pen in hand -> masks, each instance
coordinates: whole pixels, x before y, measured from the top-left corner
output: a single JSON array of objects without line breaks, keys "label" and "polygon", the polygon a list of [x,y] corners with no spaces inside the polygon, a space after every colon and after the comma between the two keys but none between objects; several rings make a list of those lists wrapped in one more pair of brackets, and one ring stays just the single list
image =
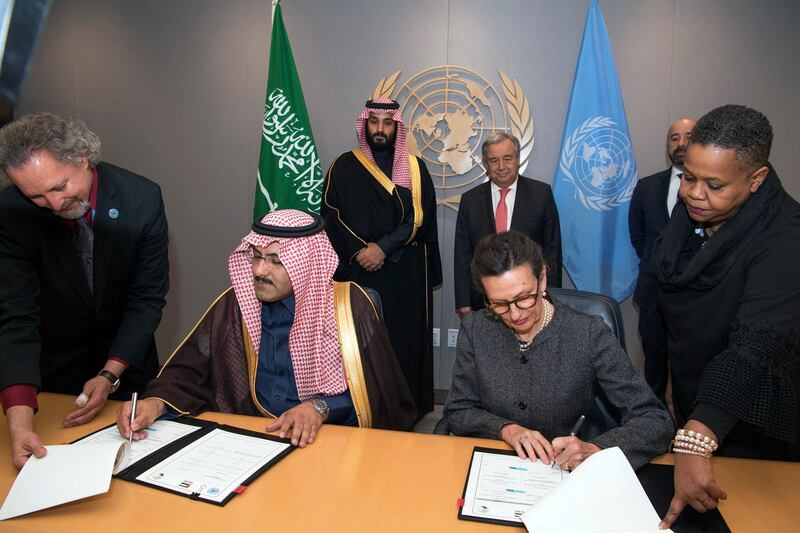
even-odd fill
[{"label": "pen in hand", "polygon": [[135,391],[132,395],[131,402],[130,425],[130,430],[129,443],[133,444],[132,443],[133,430],[132,426],[136,416],[136,411],[137,405],[138,395]]},{"label": "pen in hand", "polygon": [[577,434],[581,427],[585,419],[585,415],[582,414],[572,429],[570,433],[570,436],[574,436]]},{"label": "pen in hand", "polygon": [[[576,435],[580,429],[585,419],[585,415],[582,414],[577,421],[570,432],[569,436],[576,436]],[[553,467],[554,469],[557,464],[554,460],[553,463]]]}]

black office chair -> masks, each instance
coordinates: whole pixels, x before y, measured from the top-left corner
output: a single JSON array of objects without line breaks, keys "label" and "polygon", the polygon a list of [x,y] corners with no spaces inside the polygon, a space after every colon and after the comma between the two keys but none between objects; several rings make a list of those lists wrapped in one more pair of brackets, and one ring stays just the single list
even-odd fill
[{"label": "black office chair", "polygon": [[373,304],[381,321],[384,321],[382,306],[381,298],[379,294],[376,290],[369,287],[361,286],[361,287],[366,293]]},{"label": "black office chair", "polygon": [[[623,349],[626,350],[624,329],[621,311],[619,305],[613,298],[603,295],[584,291],[559,288],[549,288],[548,293],[555,300],[576,310],[584,313],[601,317],[618,339]],[[606,430],[619,426],[619,412],[607,399],[602,391],[598,388],[595,392],[595,405],[592,412],[587,413],[587,417],[595,421]],[[449,435],[450,431],[446,420],[443,416],[434,427],[433,434]]]}]

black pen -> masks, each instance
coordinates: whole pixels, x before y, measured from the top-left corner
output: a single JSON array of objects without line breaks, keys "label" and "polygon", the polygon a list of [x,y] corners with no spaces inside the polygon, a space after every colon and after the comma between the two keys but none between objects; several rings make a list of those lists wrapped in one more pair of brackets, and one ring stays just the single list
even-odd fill
[{"label": "black pen", "polygon": [[[575,436],[580,429],[585,419],[585,415],[581,414],[579,418],[576,423],[573,427],[571,431],[569,436]],[[553,463],[553,467],[554,469],[557,464],[554,460]]]},{"label": "black pen", "polygon": [[132,441],[133,431],[132,426],[135,419],[138,396],[137,392],[133,392],[131,400],[130,429],[129,443],[133,444]]},{"label": "black pen", "polygon": [[580,429],[585,419],[585,415],[582,414],[572,429],[570,433],[570,436],[575,436]]}]

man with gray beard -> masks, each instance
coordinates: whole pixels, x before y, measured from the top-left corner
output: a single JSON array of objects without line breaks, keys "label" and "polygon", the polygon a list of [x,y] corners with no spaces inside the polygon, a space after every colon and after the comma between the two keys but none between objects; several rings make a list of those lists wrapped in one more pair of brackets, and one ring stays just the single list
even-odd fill
[{"label": "man with gray beard", "polygon": [[167,223],[160,188],[150,180],[100,160],[100,140],[82,121],[39,112],[22,117],[0,129],[0,166],[12,184],[0,192],[0,400],[8,420],[13,464],[20,469],[31,455],[42,457],[46,452],[33,428],[38,390],[76,395],[76,408],[66,414],[62,424],[67,427],[91,421],[109,397],[122,400],[142,389],[154,377],[158,364],[154,333],[160,321],[169,283]]}]

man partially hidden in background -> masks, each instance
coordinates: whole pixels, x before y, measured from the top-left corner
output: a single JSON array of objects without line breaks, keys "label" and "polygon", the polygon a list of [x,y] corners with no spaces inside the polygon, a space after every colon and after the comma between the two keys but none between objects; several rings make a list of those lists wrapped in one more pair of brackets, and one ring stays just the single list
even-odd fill
[{"label": "man partially hidden in background", "polygon": [[681,118],[671,123],[666,140],[666,153],[671,164],[670,168],[639,180],[634,190],[629,211],[629,228],[631,241],[639,258],[639,274],[633,298],[639,309],[639,330],[645,358],[645,378],[658,397],[664,402],[668,378],[666,343],[662,325],[657,322],[657,317],[654,313],[658,283],[651,264],[651,258],[656,240],[665,228],[675,207],[679,201],[678,194],[691,132],[696,120],[689,118]]}]

